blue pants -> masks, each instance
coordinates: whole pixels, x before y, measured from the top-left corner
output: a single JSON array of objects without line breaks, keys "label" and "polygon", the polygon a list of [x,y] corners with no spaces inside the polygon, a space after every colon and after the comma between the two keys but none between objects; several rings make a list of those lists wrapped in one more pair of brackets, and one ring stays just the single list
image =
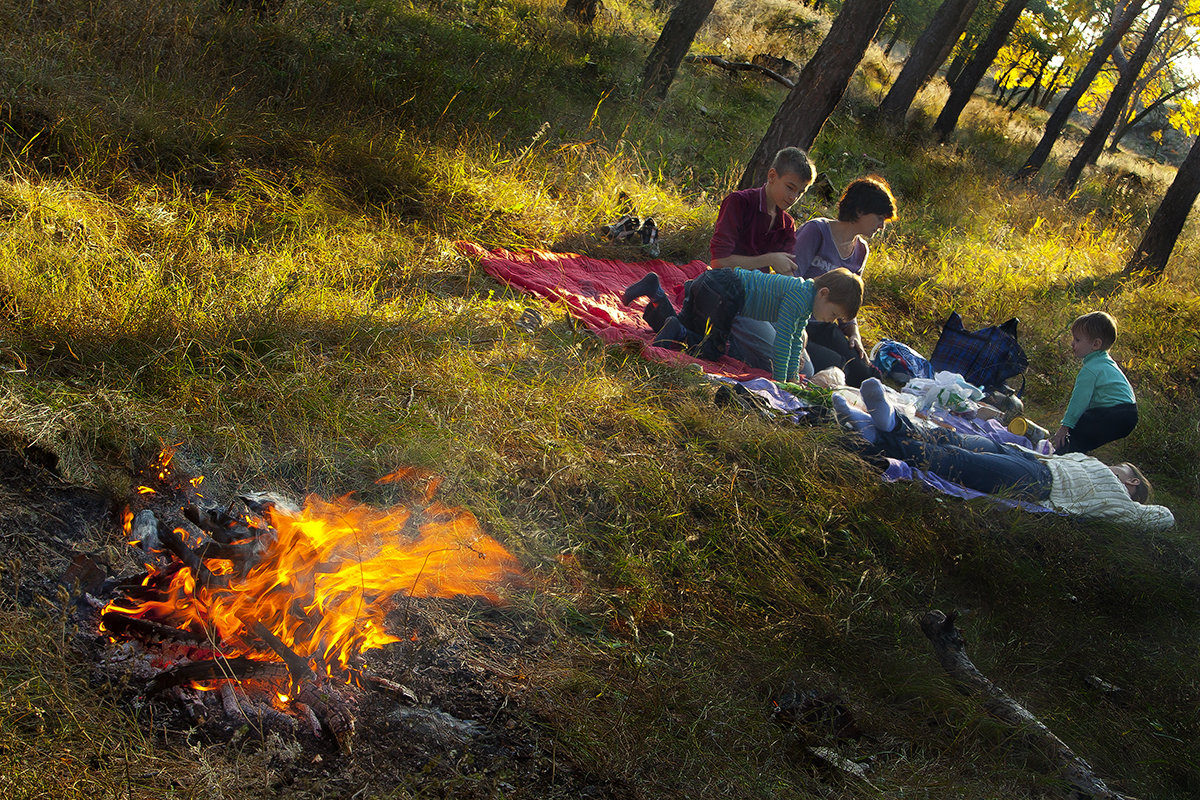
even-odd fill
[{"label": "blue pants", "polygon": [[1033,453],[1011,445],[1002,444],[982,436],[967,435],[944,429],[918,430],[903,416],[897,415],[897,425],[890,433],[877,432],[876,447],[886,455],[983,493],[1012,495],[1028,500],[1041,501],[1049,498],[1052,477],[1049,468]]}]

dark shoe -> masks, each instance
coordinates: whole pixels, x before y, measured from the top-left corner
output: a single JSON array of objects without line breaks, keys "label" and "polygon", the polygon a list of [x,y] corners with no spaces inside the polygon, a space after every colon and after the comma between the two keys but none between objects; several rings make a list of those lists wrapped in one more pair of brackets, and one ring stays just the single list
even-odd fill
[{"label": "dark shoe", "polygon": [[626,237],[637,231],[640,225],[640,221],[637,216],[630,214],[626,214],[614,222],[601,226],[601,234],[615,240]]},{"label": "dark shoe", "polygon": [[679,351],[684,350],[687,345],[687,330],[676,315],[666,320],[654,339],[653,345]]},{"label": "dark shoe", "polygon": [[652,218],[646,218],[638,232],[641,238],[643,251],[654,257],[659,256],[658,231],[657,226]]},{"label": "dark shoe", "polygon": [[646,218],[638,230],[643,245],[649,245],[657,241],[658,235],[658,230],[653,218]]},{"label": "dark shoe", "polygon": [[882,380],[884,376],[877,366],[862,358],[852,358],[843,367],[847,385],[857,388],[866,380],[872,378]]},{"label": "dark shoe", "polygon": [[622,302],[627,306],[640,297],[650,297],[652,300],[663,293],[659,277],[655,272],[649,272],[641,279],[629,286],[622,295]]}]

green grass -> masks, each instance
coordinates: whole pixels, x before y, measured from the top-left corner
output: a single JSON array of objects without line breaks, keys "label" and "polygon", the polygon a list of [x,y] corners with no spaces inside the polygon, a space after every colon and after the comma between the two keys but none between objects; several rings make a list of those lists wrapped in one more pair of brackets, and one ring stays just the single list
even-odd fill
[{"label": "green grass", "polygon": [[[621,191],[661,225],[665,259],[703,258],[717,206],[784,95],[776,84],[686,64],[662,104],[638,103],[633,81],[662,18],[643,5],[610,4],[592,31],[564,24],[554,3],[291,3],[274,19],[223,13],[215,3],[180,1],[169,5],[5,4],[0,78],[14,90],[0,109],[0,366],[5,432],[56,452],[67,479],[126,492],[133,459],[168,442],[219,491],[244,485],[330,495],[362,490],[401,464],[429,468],[447,477],[441,496],[469,507],[529,568],[534,591],[513,599],[515,612],[543,621],[558,641],[557,655],[526,665],[536,698],[528,702],[556,753],[645,797],[823,797],[835,791],[797,732],[766,721],[770,696],[792,682],[839,692],[873,735],[846,754],[874,760],[869,784],[842,778],[840,796],[1039,797],[1041,767],[978,706],[949,689],[915,624],[925,609],[964,607],[974,660],[1111,780],[1137,796],[1187,797],[1200,775],[1195,717],[1197,512],[1196,232],[1190,228],[1162,283],[1122,286],[1117,276],[1166,182],[1161,169],[1106,156],[1068,204],[1007,181],[1030,147],[1028,125],[977,100],[951,146],[932,145],[920,126],[888,132],[857,121],[878,96],[881,66],[869,68],[812,150],[838,187],[864,172],[884,173],[898,193],[901,217],[873,247],[863,329],[929,350],[951,309],[976,326],[1018,316],[1031,363],[1025,402],[1037,419],[1054,420],[1074,380],[1065,329],[1079,312],[1103,307],[1122,323],[1115,354],[1137,385],[1143,416],[1135,434],[1101,453],[1143,465],[1181,525],[1158,537],[931,496],[907,485],[885,485],[825,429],[770,427],[712,406],[711,387],[694,374],[647,362],[632,350],[605,349],[553,307],[499,286],[453,247],[456,239],[629,257],[594,233],[618,212]],[[0,772],[13,796],[199,796],[238,791],[238,775],[270,767],[270,752],[222,754],[159,735],[88,682],[88,665],[66,649],[67,623],[43,603],[25,608],[15,577],[3,603]],[[795,50],[778,4],[719,6],[696,52],[771,53],[801,61],[816,39]],[[1083,680],[1094,674],[1129,690],[1127,706],[1101,702]],[[548,323],[530,334],[512,324],[532,304]],[[84,543],[120,558],[112,533]],[[832,211],[806,197],[797,216]],[[403,787],[372,787],[379,796],[409,796]],[[918,101],[936,114],[936,86]]]}]

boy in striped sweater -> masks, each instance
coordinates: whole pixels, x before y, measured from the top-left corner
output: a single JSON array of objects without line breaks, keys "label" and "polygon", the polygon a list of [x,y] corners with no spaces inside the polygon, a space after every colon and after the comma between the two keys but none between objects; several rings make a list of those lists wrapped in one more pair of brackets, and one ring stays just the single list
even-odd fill
[{"label": "boy in striped sweater", "polygon": [[862,302],[863,284],[861,279],[846,269],[836,269],[812,280],[749,270],[711,269],[686,284],[683,308],[677,315],[662,289],[656,273],[649,273],[626,290],[622,299],[626,305],[643,296],[649,297],[653,306],[663,309],[662,316],[646,316],[656,332],[655,345],[686,350],[709,360],[715,360],[725,353],[729,332],[735,316],[770,322],[776,330],[771,369],[776,381],[798,381],[805,343],[804,332],[810,318],[828,322],[854,319]]}]

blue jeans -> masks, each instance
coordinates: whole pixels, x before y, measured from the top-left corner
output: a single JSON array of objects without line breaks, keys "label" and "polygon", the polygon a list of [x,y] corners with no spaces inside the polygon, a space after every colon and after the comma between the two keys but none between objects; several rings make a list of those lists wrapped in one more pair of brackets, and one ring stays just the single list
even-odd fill
[{"label": "blue jeans", "polygon": [[[772,365],[776,332],[772,322],[752,319],[739,315],[734,319],[728,342],[727,355],[748,365],[769,372],[773,371]],[[808,378],[813,375],[812,365],[804,352],[804,359],[800,366],[801,374]]]},{"label": "blue jeans", "polygon": [[897,426],[888,433],[877,432],[876,446],[886,455],[983,493],[1014,495],[1023,499],[1038,501],[1049,499],[1052,478],[1050,470],[1034,453],[981,436],[967,435],[941,428],[918,430],[903,416],[897,415]]}]

